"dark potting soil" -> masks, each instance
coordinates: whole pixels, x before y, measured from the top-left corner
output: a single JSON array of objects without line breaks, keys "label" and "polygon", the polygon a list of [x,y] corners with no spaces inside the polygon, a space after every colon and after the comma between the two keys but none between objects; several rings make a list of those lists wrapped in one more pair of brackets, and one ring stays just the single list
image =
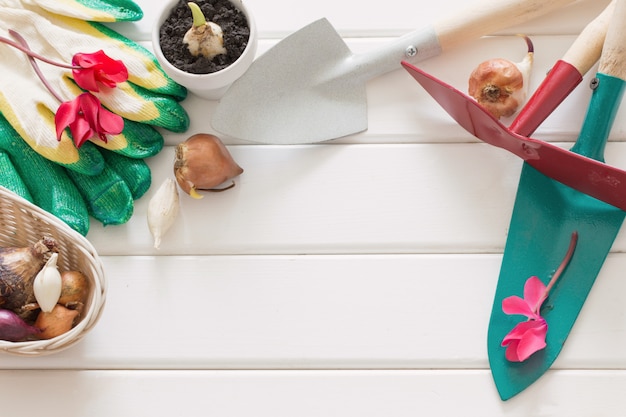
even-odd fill
[{"label": "dark potting soil", "polygon": [[164,56],[172,65],[186,72],[197,74],[204,74],[218,71],[230,65],[240,57],[248,43],[250,35],[249,25],[244,14],[239,10],[228,0],[193,0],[201,9],[206,19],[217,24],[222,28],[224,43],[227,53],[215,56],[210,60],[203,56],[196,57],[191,54],[182,40],[185,34],[192,27],[192,18],[191,11],[188,5],[188,0],[180,0],[174,7],[171,13],[160,28],[160,45]]}]

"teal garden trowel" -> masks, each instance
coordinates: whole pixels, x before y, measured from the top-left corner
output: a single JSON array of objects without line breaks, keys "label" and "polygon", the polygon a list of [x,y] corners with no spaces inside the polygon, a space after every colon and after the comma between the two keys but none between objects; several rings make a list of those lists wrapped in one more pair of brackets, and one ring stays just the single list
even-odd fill
[{"label": "teal garden trowel", "polygon": [[[614,12],[613,22],[623,22],[625,15],[624,1],[616,0],[583,31],[562,60],[557,63],[508,130],[469,97],[411,65],[404,65],[409,72],[442,106],[466,130],[488,143],[510,150],[525,160],[504,255],[489,328],[488,347],[491,368],[501,399],[508,399],[525,389],[549,368],[558,354],[610,249],[624,219],[624,212],[616,207],[625,208],[624,201],[615,190],[614,174],[622,176],[617,168],[588,165],[592,158],[602,165],[604,147],[623,94],[624,78],[620,64],[624,61],[615,45],[624,44],[624,37],[618,25],[611,25],[611,35],[607,37],[599,70],[593,84],[594,89],[582,130],[572,152],[562,154],[546,152],[541,143],[521,136],[530,134],[570,92],[596,60],[604,40],[609,19],[616,2],[620,2],[620,9]],[[539,276],[546,283],[563,258],[574,232],[579,236],[573,257],[540,312],[547,321],[546,348],[535,353],[522,363],[507,361],[502,343],[504,338],[525,317],[506,315],[502,309],[502,301],[509,296],[522,294],[526,280],[532,276]],[[586,169],[585,175],[578,179],[567,160],[580,161],[572,158],[573,153],[589,158],[580,167]],[[523,154],[524,146],[535,146],[541,163]],[[564,179],[568,186],[551,178]]]},{"label": "teal garden trowel", "polygon": [[[562,184],[544,175],[525,162],[522,170],[491,315],[488,334],[488,354],[493,377],[501,398],[506,400],[521,392],[545,373],[559,354],[623,223],[625,212]],[[623,47],[626,43],[626,0],[616,0],[614,13],[606,36],[598,71],[592,82],[593,91],[578,139],[571,151],[602,162],[606,142],[623,95],[626,75],[626,52]],[[503,299],[513,295],[522,296],[525,282],[530,276],[538,276],[546,285],[561,262],[574,232],[578,232],[578,242],[571,260],[543,304],[540,313],[547,323],[546,346],[520,363],[506,360],[503,339],[517,324],[526,319],[522,316],[504,314],[502,307]]]}]

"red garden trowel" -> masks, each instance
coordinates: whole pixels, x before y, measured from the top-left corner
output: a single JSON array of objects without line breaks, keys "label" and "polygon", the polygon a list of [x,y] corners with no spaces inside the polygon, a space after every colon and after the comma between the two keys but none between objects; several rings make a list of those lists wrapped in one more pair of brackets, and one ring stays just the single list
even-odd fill
[{"label": "red garden trowel", "polygon": [[[595,61],[588,57],[593,56],[592,52],[600,49],[605,32],[603,28],[614,3],[610,3],[606,10],[586,28],[562,60],[555,65],[542,85],[538,89],[512,126],[515,130],[506,127],[495,118],[472,98],[433,76],[406,62],[401,63],[405,68],[444,109],[464,128],[478,138],[490,144],[510,151],[543,174],[579,191],[626,211],[626,171],[609,165],[585,155],[567,150],[550,143],[521,135],[531,133],[569,93],[582,79],[582,74],[588,70]],[[573,60],[568,63],[565,59]]]},{"label": "red garden trowel", "polygon": [[[488,349],[492,373],[501,398],[505,400],[519,393],[541,376],[553,363],[560,351],[623,222],[624,212],[550,178],[531,166],[532,161],[528,160],[523,167],[494,302],[488,337]],[[572,151],[602,161],[605,143],[624,91],[624,75],[620,66],[624,61],[615,47],[626,42],[621,25],[626,17],[626,0],[618,0],[612,21],[618,23],[613,25],[607,37],[589,108],[579,137]],[[568,267],[544,304],[541,313],[548,323],[547,347],[520,363],[509,362],[505,357],[502,339],[521,319],[517,316],[505,315],[502,310],[502,299],[512,295],[521,295],[526,280],[534,274],[546,282],[561,261],[574,231],[579,235],[578,245]],[[532,101],[542,90],[541,86],[512,127],[528,134],[538,125],[523,114],[528,110],[532,114],[532,106],[541,107],[541,102]],[[450,94],[449,87],[444,94],[432,88],[430,92],[442,105],[467,106],[471,98],[464,104],[454,100],[448,102],[442,97]],[[478,123],[482,123],[482,118],[473,118]],[[544,84],[550,83],[551,73]],[[483,135],[487,130],[478,129]]]}]

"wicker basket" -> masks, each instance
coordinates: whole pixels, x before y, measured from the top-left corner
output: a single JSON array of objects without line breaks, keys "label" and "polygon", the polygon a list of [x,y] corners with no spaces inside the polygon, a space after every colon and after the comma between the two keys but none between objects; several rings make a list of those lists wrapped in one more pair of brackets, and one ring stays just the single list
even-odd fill
[{"label": "wicker basket", "polygon": [[59,246],[58,266],[60,271],[69,270],[79,270],[87,276],[90,282],[90,296],[84,308],[80,321],[69,331],[59,336],[46,340],[19,342],[0,341],[0,351],[27,356],[43,355],[58,352],[78,342],[96,323],[99,319],[105,302],[106,286],[103,267],[97,254],[90,242],[59,219],[4,188],[0,186],[0,246],[11,246],[20,247],[29,246],[43,237],[51,237],[55,239]]}]

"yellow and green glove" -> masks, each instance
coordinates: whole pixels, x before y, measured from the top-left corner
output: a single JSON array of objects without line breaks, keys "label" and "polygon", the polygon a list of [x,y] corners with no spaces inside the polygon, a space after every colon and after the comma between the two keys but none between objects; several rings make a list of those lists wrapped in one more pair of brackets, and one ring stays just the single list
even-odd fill
[{"label": "yellow and green glove", "polygon": [[[132,213],[132,200],[140,197],[150,185],[150,171],[143,159],[154,155],[162,149],[163,139],[156,127],[176,132],[186,131],[189,124],[188,115],[178,102],[186,97],[186,90],[164,74],[152,54],[144,48],[101,24],[92,21],[136,20],[142,16],[141,9],[129,0],[0,0],[0,36],[10,39],[12,30],[18,33],[32,51],[53,61],[70,64],[75,54],[103,51],[109,56],[124,63],[128,70],[128,81],[118,84],[116,88],[103,88],[93,93],[105,108],[124,118],[124,128],[120,134],[108,135],[105,142],[96,137],[76,147],[70,134],[64,130],[59,141],[56,134],[54,116],[60,104],[39,79],[25,53],[8,45],[0,43],[0,66],[4,75],[0,78],[0,145],[0,163],[6,163],[8,168],[2,167],[3,180],[44,209],[60,217],[82,234],[87,234],[89,220],[85,218],[85,210],[77,208],[76,191],[82,196],[87,212],[104,224],[125,223]],[[71,70],[39,62],[41,73],[63,101],[71,101],[84,91],[75,84]],[[41,176],[49,177],[48,193],[41,193]],[[21,147],[12,143],[19,137],[29,146]],[[22,181],[22,188],[13,185],[18,176]],[[66,212],[71,209],[78,213],[75,219]]]}]

